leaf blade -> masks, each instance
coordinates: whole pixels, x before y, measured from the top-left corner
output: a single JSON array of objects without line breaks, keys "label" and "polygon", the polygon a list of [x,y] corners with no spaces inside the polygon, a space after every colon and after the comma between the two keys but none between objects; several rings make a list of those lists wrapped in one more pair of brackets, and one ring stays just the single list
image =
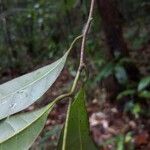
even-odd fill
[{"label": "leaf blade", "polygon": [[139,92],[138,96],[142,98],[150,99],[150,91],[146,90],[142,90],[144,91]]},{"label": "leaf blade", "polygon": [[69,106],[67,114],[66,122],[63,131],[62,129],[62,134],[61,134],[58,146],[58,150],[95,150],[97,149],[90,136],[89,129],[88,119],[85,105],[85,101],[84,96],[85,96],[83,90],[81,90],[77,96],[72,104],[70,105]]},{"label": "leaf blade", "polygon": [[64,56],[55,62],[51,64],[41,68],[37,70],[17,78],[0,85],[0,120],[6,117],[22,110],[26,108],[32,104],[45,93],[54,82],[57,78],[61,72],[65,64],[66,59],[68,55],[69,51],[67,51]]},{"label": "leaf blade", "polygon": [[134,95],[136,92],[136,90],[134,89],[130,89],[128,90],[122,91],[122,92],[118,94],[117,99],[118,100],[122,99],[123,97],[130,96]]},{"label": "leaf blade", "polygon": [[143,78],[139,83],[138,87],[138,91],[141,91],[150,85],[150,76]]},{"label": "leaf blade", "polygon": [[[9,149],[16,150],[18,149],[18,145],[20,150],[27,150],[33,143],[36,138],[39,134],[43,128],[50,110],[53,108],[54,104],[55,103],[51,103],[51,104],[39,110],[29,113],[21,114],[12,116],[8,119],[4,120],[5,121],[0,122],[0,132],[3,134],[0,134],[0,150],[5,150]],[[24,120],[26,121],[23,121]]]}]

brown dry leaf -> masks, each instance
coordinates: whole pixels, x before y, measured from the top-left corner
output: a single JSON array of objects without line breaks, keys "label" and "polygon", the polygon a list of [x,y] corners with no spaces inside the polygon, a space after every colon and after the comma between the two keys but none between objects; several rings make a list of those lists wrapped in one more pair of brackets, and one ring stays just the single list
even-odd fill
[{"label": "brown dry leaf", "polygon": [[143,132],[135,136],[135,141],[136,145],[143,145],[148,144],[150,139],[149,138],[149,134],[147,132]]}]

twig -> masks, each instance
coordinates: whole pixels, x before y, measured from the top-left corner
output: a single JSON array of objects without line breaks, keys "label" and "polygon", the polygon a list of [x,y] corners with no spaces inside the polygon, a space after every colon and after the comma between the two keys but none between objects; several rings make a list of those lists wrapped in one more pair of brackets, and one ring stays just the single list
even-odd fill
[{"label": "twig", "polygon": [[71,92],[73,93],[77,84],[81,71],[84,65],[84,53],[86,41],[87,36],[89,29],[92,19],[93,10],[94,6],[94,1],[96,0],[91,0],[90,10],[87,22],[83,31],[83,34],[81,46],[80,58],[80,62],[76,76],[74,80],[73,87],[72,85]]},{"label": "twig", "polygon": [[[58,101],[68,97],[72,96],[72,95],[74,92],[78,82],[81,72],[81,71],[84,66],[84,53],[86,41],[87,36],[89,29],[92,19],[93,12],[94,6],[94,4],[95,0],[91,0],[90,10],[87,22],[83,31],[82,38],[81,48],[80,57],[80,61],[79,65],[74,81],[71,89],[70,92],[63,94],[59,96],[53,101],[54,103],[58,102]],[[80,36],[78,37],[77,38],[77,39],[82,37]]]},{"label": "twig", "polygon": [[69,53],[72,49],[74,45],[77,41],[83,37],[83,35],[80,35],[76,37],[71,44],[68,50]]}]

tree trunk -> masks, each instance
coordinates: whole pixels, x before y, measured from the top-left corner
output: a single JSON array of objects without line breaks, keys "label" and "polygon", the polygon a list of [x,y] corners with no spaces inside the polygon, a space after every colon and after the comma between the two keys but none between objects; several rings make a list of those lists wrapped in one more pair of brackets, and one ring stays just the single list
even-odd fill
[{"label": "tree trunk", "polygon": [[97,0],[98,9],[100,13],[101,19],[102,17],[102,21],[104,32],[106,37],[106,41],[108,46],[109,52],[108,51],[109,58],[113,58],[117,55],[122,56],[129,56],[127,46],[125,42],[123,37],[121,15],[119,11],[118,12],[117,4],[116,0]]},{"label": "tree trunk", "polygon": [[[106,43],[108,47],[107,56],[109,61],[114,59],[115,58],[129,57],[129,52],[123,36],[122,25],[122,16],[118,9],[117,4],[117,0],[97,0],[97,2],[98,10],[102,19],[103,28],[106,40]],[[113,98],[114,99],[118,93],[122,88],[120,84],[119,84],[113,74],[103,81],[104,88],[105,88],[112,94],[108,94],[108,98],[111,99]],[[131,64],[128,64],[124,66],[128,75],[128,78],[131,80],[136,80],[136,82],[139,78],[139,72],[135,65]],[[136,73],[136,77],[135,75]]]}]

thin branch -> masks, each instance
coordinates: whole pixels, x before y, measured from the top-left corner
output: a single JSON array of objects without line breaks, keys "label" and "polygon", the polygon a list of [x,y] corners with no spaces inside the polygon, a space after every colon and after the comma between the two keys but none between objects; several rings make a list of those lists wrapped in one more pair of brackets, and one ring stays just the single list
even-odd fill
[{"label": "thin branch", "polygon": [[70,52],[72,49],[74,45],[77,41],[83,37],[83,35],[80,35],[76,37],[71,44],[68,50]]},{"label": "thin branch", "polygon": [[80,58],[80,62],[76,76],[74,80],[73,87],[72,85],[71,92],[73,93],[75,89],[77,83],[82,69],[84,65],[84,53],[86,41],[87,36],[89,29],[92,19],[93,12],[94,6],[94,4],[95,0],[91,0],[90,10],[87,22],[83,31],[83,34],[81,46]]},{"label": "thin branch", "polygon": [[[54,103],[55,103],[65,98],[72,96],[72,95],[74,92],[78,82],[81,72],[81,71],[84,66],[84,55],[86,40],[89,29],[92,19],[93,12],[94,6],[94,4],[95,0],[91,0],[90,10],[87,22],[83,31],[83,34],[75,39],[75,41],[80,38],[82,37],[81,49],[80,56],[80,61],[76,76],[75,77],[72,87],[70,91],[70,92],[63,94],[57,97],[53,102]],[[73,45],[72,43],[69,50],[71,50],[74,43],[73,41]]]},{"label": "thin branch", "polygon": [[81,52],[80,61],[80,65],[82,65],[83,61],[85,47],[87,35],[89,30],[92,19],[93,12],[94,6],[94,4],[95,0],[91,0],[90,10],[87,22],[83,31],[83,35],[81,47]]}]

